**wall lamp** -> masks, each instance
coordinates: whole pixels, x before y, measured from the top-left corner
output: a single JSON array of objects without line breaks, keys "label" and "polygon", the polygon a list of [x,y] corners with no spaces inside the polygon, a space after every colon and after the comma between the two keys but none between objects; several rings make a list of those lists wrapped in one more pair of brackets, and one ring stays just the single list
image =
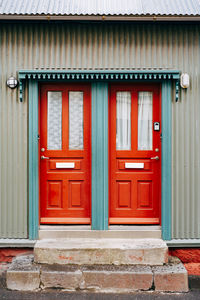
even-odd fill
[{"label": "wall lamp", "polygon": [[16,88],[18,84],[18,80],[14,77],[12,76],[8,78],[7,82],[6,82],[8,87],[12,89]]},{"label": "wall lamp", "polygon": [[180,80],[180,84],[182,88],[188,88],[190,84],[190,82],[189,75],[187,73],[183,73],[181,76]]}]

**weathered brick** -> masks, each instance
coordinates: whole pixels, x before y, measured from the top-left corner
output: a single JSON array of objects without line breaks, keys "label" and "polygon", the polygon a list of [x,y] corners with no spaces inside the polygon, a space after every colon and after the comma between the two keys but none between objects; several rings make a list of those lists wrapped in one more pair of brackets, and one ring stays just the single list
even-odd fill
[{"label": "weathered brick", "polygon": [[20,255],[25,254],[29,254],[33,253],[33,250],[29,248],[4,248],[0,249],[0,262],[12,262],[12,259],[17,256]]},{"label": "weathered brick", "polygon": [[152,286],[153,279],[153,275],[150,267],[139,266],[141,267],[135,266],[131,268],[126,268],[129,270],[115,270],[111,271],[105,270],[83,270],[83,274],[84,282],[83,286],[81,288],[97,290],[98,291],[123,292],[128,291],[126,292],[141,290],[149,290]]},{"label": "weathered brick", "polygon": [[39,288],[40,282],[40,270],[39,266],[33,265],[33,255],[28,255],[26,256],[19,256],[13,259],[13,262],[9,268],[7,272],[6,278],[7,288],[13,290],[31,291],[36,290]]},{"label": "weathered brick", "polygon": [[6,288],[6,272],[9,266],[9,264],[5,263],[1,264],[3,263],[0,263],[0,288]]},{"label": "weathered brick", "polygon": [[183,265],[181,264],[176,264],[174,265],[168,265],[164,266],[156,267],[153,268],[154,276],[154,281],[155,289],[156,291],[171,292],[188,292],[188,277],[187,272]]},{"label": "weathered brick", "polygon": [[193,248],[177,249],[173,249],[173,248],[169,251],[171,255],[176,256],[184,263],[200,263],[200,248]]},{"label": "weathered brick", "polygon": [[185,263],[184,265],[186,269],[187,270],[189,275],[196,275],[200,276],[200,263]]},{"label": "weathered brick", "polygon": [[82,272],[79,270],[73,271],[75,272],[61,271],[55,271],[48,270],[44,271],[41,271],[41,287],[44,288],[61,288],[69,290],[75,290],[78,288],[79,288],[82,276]]},{"label": "weathered brick", "polygon": [[40,284],[39,271],[30,271],[32,270],[26,271],[18,271],[10,270],[12,271],[7,271],[6,282],[7,280],[7,288],[12,290],[31,291],[36,290],[38,289]]}]

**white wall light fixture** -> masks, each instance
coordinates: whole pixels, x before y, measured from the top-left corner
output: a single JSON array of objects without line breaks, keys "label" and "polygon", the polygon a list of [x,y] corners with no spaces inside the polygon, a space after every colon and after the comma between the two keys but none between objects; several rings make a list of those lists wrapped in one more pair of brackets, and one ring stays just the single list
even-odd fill
[{"label": "white wall light fixture", "polygon": [[189,75],[186,73],[184,73],[182,74],[180,80],[181,78],[180,83],[182,88],[188,88],[190,84],[190,82]]},{"label": "white wall light fixture", "polygon": [[8,87],[12,89],[16,88],[18,84],[18,80],[14,77],[12,76],[8,78],[7,82],[6,82]]}]

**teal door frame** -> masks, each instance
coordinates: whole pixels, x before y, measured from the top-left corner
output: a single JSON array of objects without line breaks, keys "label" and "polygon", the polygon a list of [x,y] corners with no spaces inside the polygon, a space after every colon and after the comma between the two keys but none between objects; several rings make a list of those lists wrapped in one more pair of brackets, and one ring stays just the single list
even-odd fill
[{"label": "teal door frame", "polygon": [[29,211],[29,221],[28,219],[29,224],[28,229],[29,227],[29,240],[33,240],[38,238],[39,220],[39,174],[38,165],[39,161],[38,144],[38,103],[38,81],[34,80],[29,80],[28,106],[28,189],[29,203],[28,207]]},{"label": "teal door frame", "polygon": [[[91,78],[84,78],[89,79],[92,85],[92,230],[108,230],[108,82],[110,82],[110,76],[108,80],[98,81],[91,81]],[[28,143],[29,147],[28,154],[28,186],[29,208],[29,240],[38,239],[39,219],[39,175],[38,164],[39,160],[38,145],[38,84],[40,80],[36,75],[33,77],[31,72],[37,73],[38,71],[21,71],[20,89],[21,93],[20,100],[22,99],[23,86],[23,82],[26,78],[27,74],[31,74],[28,83],[29,90],[28,97],[28,110],[29,114],[28,121]],[[179,80],[179,73],[176,71],[165,71],[170,77],[160,79],[168,79],[158,81],[162,84],[161,96],[162,106],[162,177],[161,182],[162,186],[161,201],[161,216],[162,238],[165,240],[171,240],[171,161],[172,157],[171,144],[171,140],[172,126],[171,121],[172,99],[172,79]],[[157,77],[151,82],[156,82]],[[140,79],[149,79],[148,75],[147,78]],[[124,80],[124,78],[116,78]],[[175,73],[175,78],[172,77]],[[177,92],[176,97],[177,100]]]},{"label": "teal door frame", "polygon": [[163,240],[171,240],[172,236],[172,81],[163,81],[161,90],[162,112],[161,111],[162,118],[162,147],[161,176],[161,222],[162,236]]}]

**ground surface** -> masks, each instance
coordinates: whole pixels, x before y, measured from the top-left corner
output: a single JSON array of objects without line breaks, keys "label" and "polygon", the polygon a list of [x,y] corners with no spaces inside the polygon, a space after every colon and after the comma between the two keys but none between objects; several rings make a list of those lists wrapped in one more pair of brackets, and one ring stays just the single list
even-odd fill
[{"label": "ground surface", "polygon": [[71,293],[54,291],[46,292],[21,292],[9,291],[4,289],[0,289],[0,299],[3,300],[133,300],[131,299],[140,300],[146,300],[153,299],[160,300],[158,299],[167,300],[180,300],[195,299],[200,299],[200,290],[192,291],[188,293],[182,294],[171,294],[153,293],[155,292],[147,293],[143,293],[143,292],[131,294],[105,294],[83,293]]}]

